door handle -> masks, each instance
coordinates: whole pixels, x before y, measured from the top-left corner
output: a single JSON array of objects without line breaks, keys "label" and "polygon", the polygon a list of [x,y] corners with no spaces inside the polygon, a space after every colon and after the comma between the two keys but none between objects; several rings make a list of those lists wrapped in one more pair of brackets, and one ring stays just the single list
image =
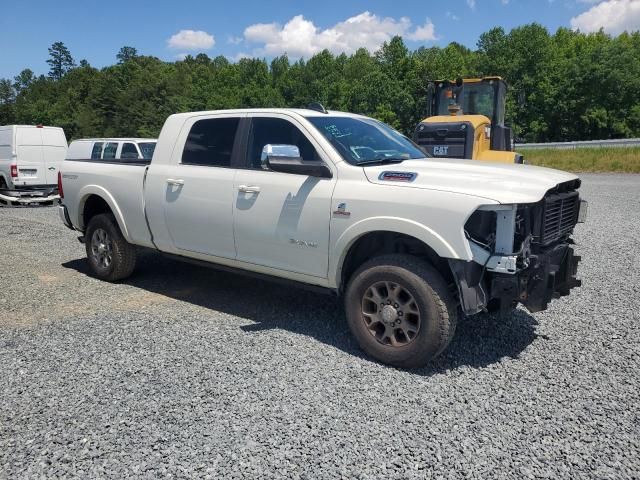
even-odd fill
[{"label": "door handle", "polygon": [[260,192],[260,188],[259,186],[255,186],[239,185],[238,188],[239,191],[245,193],[256,193],[256,194]]},{"label": "door handle", "polygon": [[180,186],[184,185],[184,180],[180,179],[167,179],[166,181],[168,185]]}]

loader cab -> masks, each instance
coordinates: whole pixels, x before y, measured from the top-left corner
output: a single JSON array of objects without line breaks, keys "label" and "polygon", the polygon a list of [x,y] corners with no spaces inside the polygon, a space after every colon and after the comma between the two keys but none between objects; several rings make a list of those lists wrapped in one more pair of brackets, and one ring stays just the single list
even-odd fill
[{"label": "loader cab", "polygon": [[513,152],[512,130],[505,125],[505,109],[507,86],[501,77],[486,77],[479,79],[459,79],[455,81],[443,80],[430,83],[428,89],[428,117],[419,124],[414,135],[415,141],[434,157],[461,158],[509,163],[522,163],[522,156]]}]

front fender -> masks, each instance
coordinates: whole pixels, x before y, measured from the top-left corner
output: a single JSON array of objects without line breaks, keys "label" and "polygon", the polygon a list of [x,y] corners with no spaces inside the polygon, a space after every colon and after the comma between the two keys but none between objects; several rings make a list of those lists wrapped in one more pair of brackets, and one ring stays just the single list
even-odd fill
[{"label": "front fender", "polygon": [[420,223],[411,220],[394,217],[381,216],[364,219],[348,227],[337,239],[332,247],[333,251],[340,254],[330,256],[329,275],[330,288],[338,288],[341,280],[343,266],[347,255],[352,245],[365,234],[380,231],[392,232],[411,236],[423,242],[436,252],[440,257],[445,258],[469,260],[469,255],[467,251],[458,251],[438,233],[432,229]]},{"label": "front fender", "polygon": [[86,227],[83,216],[84,207],[87,200],[91,195],[96,195],[101,198],[107,203],[113,214],[124,237],[128,242],[132,243],[129,234],[122,212],[114,198],[105,188],[97,185],[85,185],[79,192],[80,201],[75,224],[79,225],[81,230],[84,231]]}]

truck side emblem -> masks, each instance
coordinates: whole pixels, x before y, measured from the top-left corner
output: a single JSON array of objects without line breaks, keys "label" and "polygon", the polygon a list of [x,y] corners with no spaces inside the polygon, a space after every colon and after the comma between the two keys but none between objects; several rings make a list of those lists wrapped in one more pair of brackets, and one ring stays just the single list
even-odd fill
[{"label": "truck side emblem", "polygon": [[417,176],[417,173],[413,172],[402,172],[384,171],[379,176],[379,180],[385,181],[408,182],[413,182]]},{"label": "truck side emblem", "polygon": [[292,238],[290,238],[289,241],[290,244],[294,244],[300,246],[315,248],[319,245],[315,242],[309,242]]},{"label": "truck side emblem", "polygon": [[333,215],[337,216],[350,217],[351,213],[352,212],[346,211],[346,203],[340,203],[337,208],[337,209],[333,211]]}]

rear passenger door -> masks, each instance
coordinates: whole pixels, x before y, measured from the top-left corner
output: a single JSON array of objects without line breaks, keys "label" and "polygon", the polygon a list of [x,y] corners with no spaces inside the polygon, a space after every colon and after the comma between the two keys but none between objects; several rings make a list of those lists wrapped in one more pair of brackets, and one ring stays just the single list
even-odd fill
[{"label": "rear passenger door", "polygon": [[186,123],[174,155],[178,155],[174,165],[166,166],[164,181],[164,208],[165,224],[176,252],[191,252],[229,259],[235,259],[236,253],[233,234],[232,204],[234,180],[236,172],[235,161],[237,137],[241,122],[241,115],[219,115],[193,118]]}]

